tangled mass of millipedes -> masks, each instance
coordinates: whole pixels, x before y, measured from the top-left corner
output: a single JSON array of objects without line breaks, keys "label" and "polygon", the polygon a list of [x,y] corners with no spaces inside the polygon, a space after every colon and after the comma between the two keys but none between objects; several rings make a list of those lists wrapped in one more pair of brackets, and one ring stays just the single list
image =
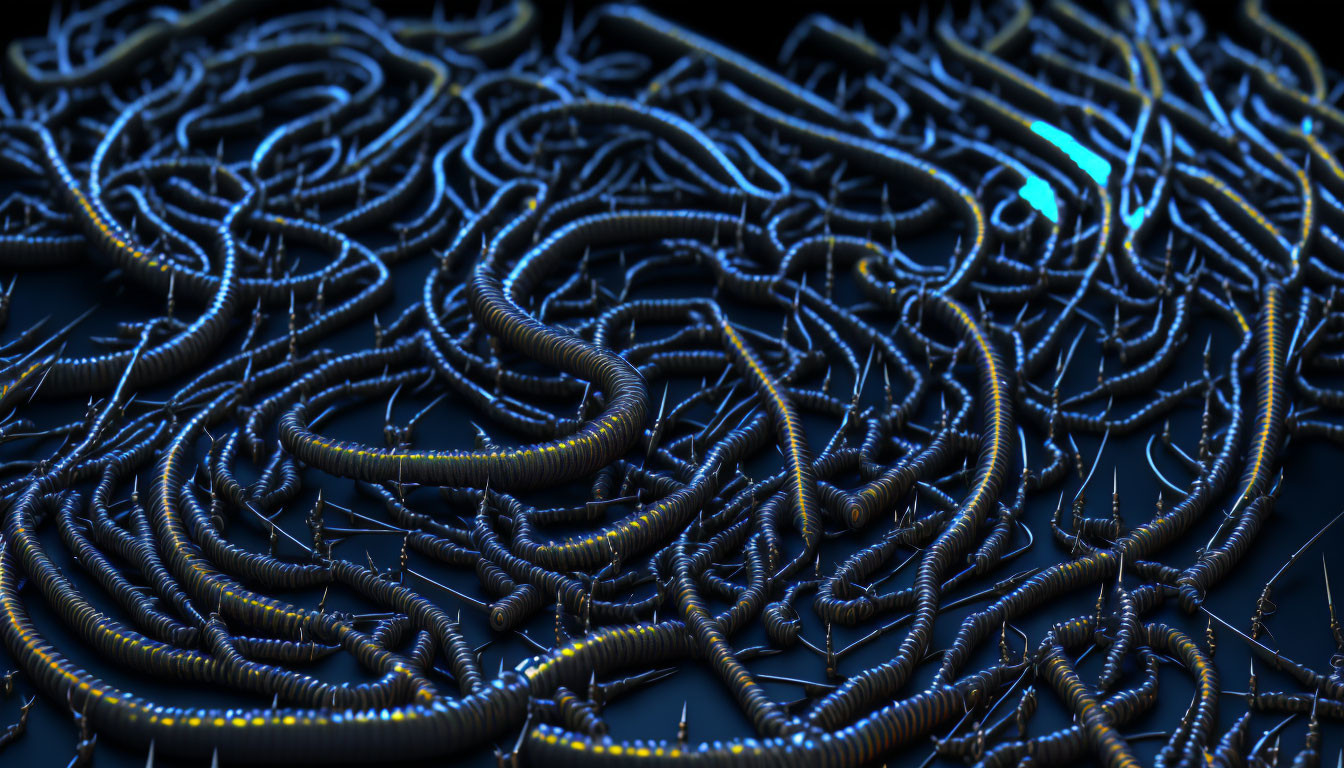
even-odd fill
[{"label": "tangled mass of millipedes", "polygon": [[[1319,533],[1288,554],[1256,549],[1282,489],[1286,447],[1344,445],[1344,309],[1335,298],[1344,277],[1344,85],[1300,38],[1249,0],[1226,35],[1174,0],[1140,0],[1105,10],[1025,1],[906,19],[890,40],[820,15],[803,20],[769,66],[639,7],[618,4],[565,15],[553,40],[527,0],[468,16],[395,17],[362,0],[316,10],[219,0],[182,10],[111,0],[53,14],[48,34],[9,45],[0,100],[0,263],[7,272],[0,373],[0,636],[17,670],[5,682],[62,709],[81,733],[73,765],[90,761],[98,737],[169,756],[318,763],[452,755],[493,744],[500,764],[854,765],[928,753],[988,766],[1139,763],[1139,745],[1153,741],[1158,766],[1231,765],[1278,760],[1277,731],[1250,727],[1253,712],[1308,722],[1294,765],[1319,765],[1323,722],[1344,718],[1344,656],[1294,657],[1271,634],[1278,579],[1315,561]],[[709,670],[746,720],[735,739],[701,743],[687,709],[665,741],[624,736],[604,715],[621,697],[656,689],[688,664]],[[1238,568],[1256,559],[1279,571],[1232,616],[1207,602]],[[1219,641],[1258,659],[1246,691],[1224,691]],[[189,684],[173,703],[104,679],[89,661],[118,667],[117,678]],[[1191,703],[1158,734],[1133,732],[1161,695]],[[0,749],[23,734],[32,700],[8,699]],[[1136,446],[1135,480],[1103,467],[1107,444]],[[1311,627],[1344,655],[1344,637],[1331,606]],[[208,688],[251,700],[245,708],[189,700]],[[1044,728],[1035,713],[1047,700],[1067,718]],[[348,656],[344,680],[316,669]]]}]

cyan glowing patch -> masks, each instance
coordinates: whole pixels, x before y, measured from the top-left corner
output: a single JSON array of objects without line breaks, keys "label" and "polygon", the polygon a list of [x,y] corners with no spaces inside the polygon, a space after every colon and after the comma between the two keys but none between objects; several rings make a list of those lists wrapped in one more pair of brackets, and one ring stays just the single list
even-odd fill
[{"label": "cyan glowing patch", "polygon": [[1111,167],[1108,161],[1085,147],[1072,136],[1049,123],[1037,120],[1032,122],[1030,127],[1032,131],[1058,147],[1099,185],[1105,185],[1111,172]]},{"label": "cyan glowing patch", "polygon": [[1142,205],[1136,208],[1132,211],[1122,216],[1126,227],[1131,230],[1136,229],[1142,222],[1146,218],[1147,212],[1146,206]]},{"label": "cyan glowing patch", "polygon": [[1311,134],[1314,126],[1312,118],[1309,116],[1305,116],[1302,121],[1301,126],[1303,134]]},{"label": "cyan glowing patch", "polygon": [[1031,174],[1026,176],[1026,181],[1019,191],[1019,195],[1030,205],[1041,213],[1053,223],[1058,223],[1059,212],[1057,202],[1052,189],[1046,181],[1038,176]]}]

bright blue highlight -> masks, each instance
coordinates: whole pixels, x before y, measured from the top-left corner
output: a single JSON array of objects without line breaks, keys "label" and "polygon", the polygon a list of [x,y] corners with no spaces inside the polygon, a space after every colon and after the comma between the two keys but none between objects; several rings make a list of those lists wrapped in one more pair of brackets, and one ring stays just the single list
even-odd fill
[{"label": "bright blue highlight", "polygon": [[1027,174],[1025,183],[1019,191],[1019,195],[1029,204],[1053,223],[1058,223],[1059,213],[1057,202],[1053,190],[1045,180],[1034,174]]},{"label": "bright blue highlight", "polygon": [[1037,120],[1031,123],[1031,130],[1059,148],[1099,185],[1105,185],[1111,172],[1111,167],[1108,161],[1085,147],[1069,134],[1046,122]]},{"label": "bright blue highlight", "polygon": [[1140,205],[1128,214],[1123,214],[1122,217],[1125,224],[1130,230],[1136,229],[1142,222],[1146,218],[1147,212],[1146,206]]}]

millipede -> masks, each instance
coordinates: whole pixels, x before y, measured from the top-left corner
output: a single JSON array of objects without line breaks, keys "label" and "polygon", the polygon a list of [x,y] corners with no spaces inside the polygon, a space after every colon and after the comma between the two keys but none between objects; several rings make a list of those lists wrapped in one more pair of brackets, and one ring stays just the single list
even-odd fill
[{"label": "millipede", "polygon": [[657,4],[486,0],[475,7],[337,0],[324,4],[238,0],[93,0],[62,5],[6,39],[0,104],[0,758],[35,765],[352,764],[834,766],[1272,766],[1344,761],[1344,634],[1333,604],[1344,516],[1329,491],[1344,455],[1344,77],[1275,1],[1244,0],[1212,14],[1189,0],[994,0],[871,12],[776,13],[756,31]]}]

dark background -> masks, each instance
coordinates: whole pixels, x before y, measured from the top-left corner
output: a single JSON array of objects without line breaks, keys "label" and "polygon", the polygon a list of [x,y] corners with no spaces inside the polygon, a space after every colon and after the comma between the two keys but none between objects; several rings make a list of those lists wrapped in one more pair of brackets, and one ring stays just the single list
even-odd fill
[{"label": "dark background", "polygon": [[[901,15],[915,12],[923,3],[913,0],[826,0],[819,2],[784,0],[765,2],[722,0],[647,0],[641,4],[766,63],[773,62],[781,44],[796,24],[809,13],[822,11],[842,21],[861,20],[866,30],[880,39],[898,28]],[[1313,44],[1325,64],[1338,68],[1344,55],[1344,45],[1340,45],[1337,11],[1331,4],[1304,0],[1265,0],[1266,11]],[[51,4],[40,0],[7,3],[0,39],[41,34],[47,26]],[[551,42],[557,37],[564,6],[573,6],[577,18],[590,9],[602,4],[599,0],[574,0],[568,3],[549,0],[534,0],[541,11],[542,34]],[[1186,3],[1199,11],[1212,32],[1233,29],[1237,0],[1202,0]],[[376,3],[391,15],[427,14],[433,6],[432,0],[386,0]],[[970,2],[927,2],[932,11],[950,5],[955,10],[964,13]],[[444,2],[445,11],[465,13],[477,5],[469,2]],[[279,0],[267,7],[310,7],[321,3],[298,3],[291,0]],[[494,0],[491,7],[500,7],[505,0]]]},{"label": "dark background", "polygon": [[[1240,568],[1210,596],[1209,607],[1244,630],[1260,586],[1294,550],[1340,509],[1339,479],[1344,454],[1322,442],[1295,442],[1284,451],[1285,484],[1276,512]],[[613,735],[622,738],[674,738],[682,701],[690,700],[692,740],[742,737],[752,730],[709,669],[686,663],[670,681],[620,702],[607,713]],[[1285,655],[1322,670],[1333,648],[1326,625],[1320,563],[1323,552],[1333,566],[1337,593],[1344,582],[1344,525],[1324,537],[1281,581],[1275,595],[1280,611],[1268,624]],[[769,64],[792,27],[816,5],[798,2],[743,4],[720,2],[649,2],[662,14]],[[61,766],[71,758],[76,733],[63,703],[43,701],[33,711],[27,735],[0,753],[0,766]],[[23,279],[27,295],[16,301],[7,334],[46,313],[57,299],[77,310],[93,304],[103,289],[97,275],[52,273]],[[1155,499],[1158,489],[1142,458],[1143,439],[1109,443],[1093,490],[1094,504],[1104,505],[1110,467],[1116,465],[1126,499]],[[1270,12],[1313,44],[1327,65],[1338,69],[1342,55],[1333,19],[1322,18],[1321,4],[1268,2]],[[916,9],[918,3],[829,0],[823,10],[844,21],[861,18],[870,35],[883,40],[899,23],[900,11]],[[1182,671],[1164,668],[1162,701],[1154,712],[1124,732],[1133,733],[1171,728],[1189,703],[1192,687]],[[1054,499],[1037,498],[1024,518],[1038,533],[1035,548],[1005,572],[1057,562],[1060,554],[1044,532]],[[1222,630],[1215,659],[1226,691],[1246,690],[1247,649],[1228,631]],[[0,38],[43,33],[49,10],[40,2],[7,4]],[[105,668],[87,653],[75,656],[113,682],[149,697],[182,693]],[[105,737],[96,750],[96,766],[144,766],[145,754],[126,750]],[[1022,624],[1036,642],[1050,621],[1089,609],[1094,595],[1080,595],[1076,605],[1054,604],[1037,623]],[[1231,3],[1197,2],[1212,32],[1235,29]],[[38,625],[63,651],[75,644],[59,630],[59,622],[34,599],[29,604]],[[1068,724],[1049,692],[1041,691],[1041,712],[1033,722],[1032,733]],[[820,664],[812,657],[776,663],[770,672],[822,679]],[[543,16],[543,33],[550,42],[557,36],[562,5],[538,0]],[[1290,762],[1302,742],[1302,717],[1283,730],[1283,762]],[[1204,619],[1184,616],[1172,609],[1158,617],[1183,627],[1193,637],[1203,637]],[[487,671],[504,658],[511,665],[526,652],[515,642],[486,652]],[[1213,530],[1211,519],[1168,555],[1170,562],[1181,559]],[[1226,696],[1220,701],[1219,734],[1244,710],[1238,699]],[[929,753],[925,742],[887,760],[890,765],[917,766]],[[1323,755],[1325,765],[1333,765],[1342,740],[1339,726],[1327,726]],[[1258,665],[1261,690],[1299,690]],[[233,699],[215,691],[190,691],[191,703],[228,705]],[[385,2],[391,14],[428,13],[429,2]],[[874,644],[854,664],[875,662],[888,655],[895,639]],[[0,699],[0,729],[17,717],[18,698]],[[416,282],[399,285],[394,303],[398,308],[418,299]],[[494,765],[488,749],[457,757],[473,765]],[[1080,349],[1076,370],[1091,371],[1096,352]],[[806,636],[820,637],[814,616],[803,606]],[[1252,738],[1281,718],[1257,715]],[[1135,743],[1148,763],[1159,741]],[[533,628],[534,636],[547,638],[549,618],[543,616]],[[1096,456],[1096,439],[1080,442],[1085,456]],[[14,666],[6,651],[0,648],[0,673]],[[796,689],[770,688],[780,699],[797,697]],[[1197,425],[1197,412],[1191,422],[1172,425],[1178,434]],[[1082,666],[1086,677],[1096,674],[1098,658]],[[375,434],[379,418],[370,414],[366,434]],[[823,572],[831,559],[845,556],[839,549],[824,557]],[[576,2],[576,15],[598,3]],[[945,642],[950,627],[940,626],[939,639]],[[25,681],[18,683],[24,697],[32,691]],[[158,759],[160,766],[191,764]],[[367,344],[367,332],[350,346]],[[837,632],[837,646],[850,639]],[[853,539],[841,539],[842,546],[853,547]]]}]

